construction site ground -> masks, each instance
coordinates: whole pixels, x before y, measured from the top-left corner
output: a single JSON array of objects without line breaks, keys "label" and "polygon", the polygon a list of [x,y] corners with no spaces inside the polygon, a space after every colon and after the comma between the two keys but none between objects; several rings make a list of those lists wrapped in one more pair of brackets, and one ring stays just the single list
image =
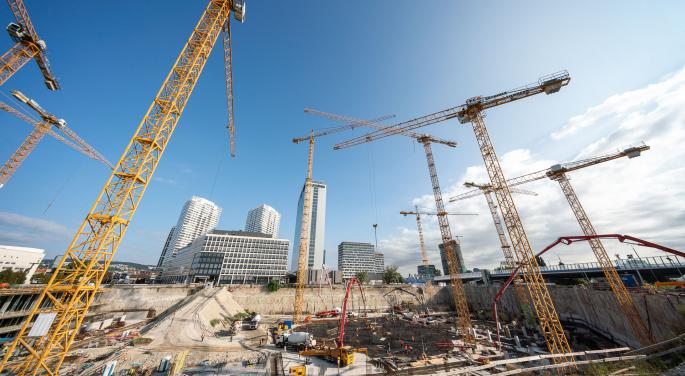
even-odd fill
[{"label": "construction site ground", "polygon": [[[272,344],[270,330],[276,323],[292,319],[291,315],[263,315],[257,329],[250,330],[245,326],[233,333],[225,319],[245,311],[233,298],[232,293],[227,288],[205,288],[188,297],[186,301],[154,319],[142,320],[141,315],[127,314],[126,325],[106,331],[95,330],[78,342],[64,363],[63,374],[86,375],[99,375],[103,366],[109,361],[117,360],[117,374],[135,369],[141,374],[156,375],[154,371],[165,357],[171,358],[173,363],[183,358],[183,372],[188,375],[213,374],[220,375],[271,374],[271,366],[267,367],[267,359],[281,358],[286,373],[291,366],[307,364],[307,375],[338,375],[384,374],[390,367],[401,372],[411,369],[413,374],[436,374],[462,368],[477,368],[481,364],[506,361],[512,357],[534,356],[545,352],[542,338],[535,333],[525,334],[525,330],[510,323],[505,325],[502,334],[508,336],[502,340],[510,355],[504,356],[494,348],[495,330],[491,321],[474,320],[479,345],[476,351],[467,349],[455,331],[452,314],[431,312],[431,321],[407,311],[402,313],[369,312],[366,317],[353,317],[347,322],[344,339],[345,345],[368,350],[368,357],[361,353],[356,354],[354,364],[339,370],[335,363],[313,357],[305,359],[294,350],[285,350]],[[315,319],[292,330],[312,333],[319,346],[335,346],[339,322],[338,318]],[[120,338],[124,332],[142,332],[136,340]],[[516,365],[502,365],[496,373]],[[575,343],[576,350],[584,350],[580,343]],[[517,347],[514,339],[517,335],[521,342]],[[490,375],[494,368],[483,371]],[[607,343],[598,348],[612,347]],[[593,342],[589,349],[597,348]]]}]

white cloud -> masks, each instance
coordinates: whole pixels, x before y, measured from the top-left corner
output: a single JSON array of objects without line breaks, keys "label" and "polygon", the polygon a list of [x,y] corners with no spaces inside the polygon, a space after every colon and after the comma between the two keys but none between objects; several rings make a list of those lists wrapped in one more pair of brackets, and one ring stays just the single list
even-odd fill
[{"label": "white cloud", "polygon": [[64,241],[71,235],[66,226],[53,221],[7,212],[0,212],[0,242],[21,245],[29,245],[33,244],[37,245],[44,244],[57,240]]},{"label": "white cloud", "polygon": [[[685,248],[685,214],[682,209],[685,205],[685,87],[685,68],[654,84],[636,90],[614,95],[580,115],[570,118],[564,126],[550,135],[550,143],[578,144],[576,159],[581,159],[612,151],[643,140],[651,149],[638,158],[628,160],[624,158],[568,174],[574,187],[598,233],[625,233],[679,249]],[[522,187],[539,193],[536,197],[515,195],[515,200],[528,235],[534,249],[540,249],[560,236],[581,234],[580,229],[557,183],[545,178]],[[449,211],[481,213],[476,217],[450,217],[453,234],[463,235],[462,244],[467,267],[494,267],[503,259],[492,221],[483,196],[446,205]],[[417,233],[414,227],[408,226],[381,242],[386,251],[386,264],[399,264],[403,273],[414,273],[418,258]],[[543,160],[529,150],[517,149],[501,155],[501,162],[506,176],[512,177],[546,168],[561,161]],[[594,257],[588,246],[584,244],[571,247],[559,246],[546,260],[556,262],[556,255],[560,255],[564,262],[594,261]],[[488,182],[484,166],[470,166],[454,185],[443,188],[444,200],[465,190],[463,181]],[[440,238],[435,219],[426,218],[424,225],[431,261],[439,265],[437,248]],[[630,247],[606,240],[605,245],[610,254],[629,252]],[[429,193],[413,200],[415,204],[429,208],[434,207],[433,195]],[[648,249],[636,249],[641,255],[660,254]],[[592,129],[593,139],[585,135],[584,129]]]}]

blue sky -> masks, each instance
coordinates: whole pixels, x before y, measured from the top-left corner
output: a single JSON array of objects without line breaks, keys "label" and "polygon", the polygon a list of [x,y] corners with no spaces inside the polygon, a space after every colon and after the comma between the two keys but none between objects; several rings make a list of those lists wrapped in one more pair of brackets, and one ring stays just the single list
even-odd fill
[{"label": "blue sky", "polygon": [[[551,3],[547,2],[504,2],[416,1],[328,2],[312,1],[287,2],[249,1],[246,23],[233,23],[234,88],[238,158],[227,159],[226,110],[221,49],[216,48],[198,84],[115,259],[151,263],[157,260],[166,234],[175,221],[185,200],[194,194],[212,199],[223,208],[221,229],[242,228],[247,210],[264,202],[282,212],[281,236],[293,240],[297,200],[305,174],[306,145],[293,145],[290,140],[312,128],[329,127],[332,123],[302,113],[305,106],[361,118],[395,114],[399,122],[459,104],[471,96],[492,94],[536,80],[540,76],[567,68],[573,82],[557,95],[536,97],[487,112],[492,137],[500,156],[518,149],[530,151],[533,161],[566,161],[581,155],[584,149],[612,132],[601,127],[588,127],[560,141],[549,135],[614,95],[649,86],[685,66],[685,29],[681,17],[685,4],[676,1],[653,3],[633,1]],[[38,32],[48,43],[50,61],[64,88],[58,92],[47,91],[33,61],[0,88],[3,94],[17,88],[63,119],[76,131],[115,163],[205,7],[205,1],[25,2]],[[408,273],[416,263],[414,222],[397,214],[431,192],[422,149],[408,139],[396,138],[334,152],[332,145],[362,131],[323,138],[317,143],[314,177],[329,185],[326,244],[330,256],[342,240],[373,241],[372,223],[379,223],[379,238],[387,259]],[[41,247],[51,256],[63,252],[109,174],[104,167],[51,139],[45,139],[0,193],[0,243]],[[424,130],[438,136],[455,140],[461,145],[455,150],[434,146],[435,156],[444,190],[450,193],[468,174],[469,168],[482,165],[472,130],[453,121]],[[496,239],[490,232],[476,233],[463,233],[467,263],[484,266],[497,264]],[[0,155],[9,156],[31,129],[9,114],[0,114]],[[554,230],[577,233],[570,221]],[[0,7],[0,19],[13,20],[7,7]],[[486,221],[484,207],[473,207]],[[487,243],[474,240],[487,234]],[[10,38],[0,40],[9,49]],[[436,230],[429,220],[427,232]]]}]

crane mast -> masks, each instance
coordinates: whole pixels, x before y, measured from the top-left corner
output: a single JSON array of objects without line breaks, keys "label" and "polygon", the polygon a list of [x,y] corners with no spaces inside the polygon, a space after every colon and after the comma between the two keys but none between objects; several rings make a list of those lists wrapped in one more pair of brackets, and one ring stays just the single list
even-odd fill
[{"label": "crane mast", "polygon": [[[458,326],[462,333],[465,342],[475,346],[475,338],[472,327],[467,301],[460,274],[461,266],[456,256],[454,245],[448,218],[445,214],[445,210],[438,178],[431,147],[428,140],[421,141],[423,145],[427,160],[437,212],[439,213],[437,217],[445,253],[452,286],[451,290],[457,313]],[[459,240],[454,240],[457,245]]]},{"label": "crane mast", "polygon": [[[244,2],[236,0],[210,0],[203,14],[125,150],[123,154],[64,255],[5,355],[0,366],[0,370],[11,367],[10,374],[17,375],[58,374],[61,365],[99,288],[108,267],[125,233],[156,168],[223,26],[231,12],[244,11]],[[40,320],[50,327],[43,333],[32,333],[28,328],[35,319]],[[25,357],[9,366],[8,362],[17,349],[25,353]],[[53,306],[47,309],[48,301]]]},{"label": "crane mast", "polygon": [[417,206],[415,206],[416,214],[416,220],[418,232],[419,240],[419,245],[420,253],[423,265],[427,267],[429,265],[429,261],[425,247],[424,235],[422,226],[421,221],[420,213]]},{"label": "crane mast", "polygon": [[302,217],[300,226],[299,243],[298,267],[296,279],[296,294],[295,296],[293,321],[297,323],[301,322],[301,318],[303,305],[304,295],[305,276],[307,264],[309,247],[313,196],[312,177],[313,156],[314,148],[314,137],[312,132],[309,141],[307,172],[304,188]]},{"label": "crane mast", "polygon": [[230,22],[228,18],[223,26],[222,35],[222,39],[224,54],[224,69],[226,85],[226,91],[228,115],[227,127],[229,134],[229,147],[231,157],[235,157],[235,141],[234,106],[233,88],[232,65],[232,54]]},{"label": "crane mast", "polygon": [[22,0],[8,0],[8,4],[18,24],[11,23],[7,28],[8,33],[16,44],[8,51],[0,57],[0,85],[4,84],[10,77],[24,66],[29,61],[33,58],[37,63],[44,78],[44,82],[48,89],[57,91],[60,87],[58,82],[51,71],[50,65],[45,54],[46,44],[37,34]]},{"label": "crane mast", "polygon": [[[477,109],[469,114],[469,115],[491,184],[496,189],[495,193],[516,257],[523,269],[523,277],[529,290],[532,302],[539,320],[540,328],[546,340],[549,352],[555,354],[571,353],[571,348],[566,337],[550,294],[548,290],[519,215],[495,151],[486,128],[482,113]],[[572,361],[572,357],[554,358],[556,362]]]},{"label": "crane mast", "polygon": [[[500,216],[497,209],[497,205],[493,196],[491,186],[487,184],[478,184],[467,181],[464,185],[468,187],[475,187],[479,189],[485,197],[498,237],[504,257],[506,268],[513,269],[518,265],[505,234],[504,228],[501,222]],[[522,277],[517,275],[515,280],[514,291],[517,299],[522,307],[522,311],[526,317],[531,317],[529,301],[522,286],[524,282]],[[536,193],[524,191],[521,190],[517,193],[523,193],[537,195]]]},{"label": "crane mast", "polygon": [[[643,345],[648,345],[651,341],[648,335],[649,331],[645,323],[641,318],[631,296],[619,275],[605,248],[600,239],[591,237],[588,241],[591,248],[602,268],[604,276],[609,284],[616,299],[629,324],[636,336]],[[578,197],[567,176],[562,173],[552,178],[558,182],[580,226],[582,231],[585,236],[592,236],[597,234],[587,214],[581,204]]]}]

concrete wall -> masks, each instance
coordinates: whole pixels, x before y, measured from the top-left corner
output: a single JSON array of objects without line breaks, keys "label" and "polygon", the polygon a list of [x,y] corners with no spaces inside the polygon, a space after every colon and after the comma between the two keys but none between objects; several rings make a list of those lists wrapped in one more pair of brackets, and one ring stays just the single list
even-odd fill
[{"label": "concrete wall", "polygon": [[[263,314],[291,314],[293,311],[295,288],[283,288],[275,292],[269,292],[263,287],[241,287],[232,287],[231,290],[234,300],[246,309],[259,312]],[[345,293],[345,288],[341,286],[334,286],[332,291],[327,287],[322,287],[320,291],[318,287],[309,287],[305,288],[303,312],[309,314],[341,306]],[[368,309],[384,310],[390,307],[383,295],[394,289],[390,287],[381,287],[365,286],[364,293]],[[348,307],[358,308],[363,306],[362,301],[358,288],[355,288],[348,302]],[[402,301],[416,303],[415,299],[410,295],[402,293],[392,293]],[[402,287],[415,292],[411,287]],[[446,308],[448,302],[443,302]]]},{"label": "concrete wall", "polygon": [[[615,337],[616,340],[637,347],[638,343],[630,327],[618,307],[613,294],[609,291],[600,291],[574,286],[548,286],[561,320],[569,320],[586,322],[592,327]],[[677,335],[685,332],[685,297],[671,294],[658,294],[632,293],[633,299],[643,319],[648,320],[648,327],[654,340],[660,341],[672,338]],[[482,319],[492,319],[492,301],[498,290],[499,286],[466,285],[465,289],[472,313],[479,315]],[[523,315],[520,306],[517,302],[513,290],[508,290],[498,306],[498,313],[502,320],[521,319]],[[440,291],[440,295],[450,295],[447,287]]]},{"label": "concrete wall", "polygon": [[198,288],[181,285],[116,285],[118,286],[103,288],[102,291],[96,298],[95,306],[90,313],[101,313],[115,311],[150,309],[155,309],[158,314],[189,295]]},{"label": "concrete wall", "polygon": [[[616,305],[611,292],[593,290],[575,286],[549,286],[550,292],[562,320],[581,320],[598,330],[611,334],[619,341],[635,346],[637,343],[629,327]],[[97,299],[99,304],[93,309],[92,313],[119,310],[155,309],[159,313],[192,293],[192,288],[180,285],[139,285],[135,286],[119,286],[104,289]],[[643,318],[648,319],[650,332],[656,341],[669,339],[685,331],[685,297],[674,295],[641,293],[632,295]],[[230,288],[234,300],[244,308],[264,314],[292,314],[295,288],[283,288],[276,292],[270,293],[262,286],[242,286]],[[305,291],[303,311],[308,314],[342,305],[345,289],[341,286],[334,286],[332,291],[328,288],[308,287]],[[478,285],[464,285],[472,314],[487,320],[492,320],[492,301],[499,287]],[[523,318],[523,314],[512,290],[508,290],[498,306],[500,318],[504,321]],[[383,295],[394,288],[369,286],[364,288],[368,309],[384,310],[390,307]],[[435,295],[430,299],[429,304],[435,310],[453,309],[450,287],[435,288]],[[348,303],[349,307],[359,308],[363,305],[357,288]],[[393,293],[400,301],[417,302],[409,294]]]}]

